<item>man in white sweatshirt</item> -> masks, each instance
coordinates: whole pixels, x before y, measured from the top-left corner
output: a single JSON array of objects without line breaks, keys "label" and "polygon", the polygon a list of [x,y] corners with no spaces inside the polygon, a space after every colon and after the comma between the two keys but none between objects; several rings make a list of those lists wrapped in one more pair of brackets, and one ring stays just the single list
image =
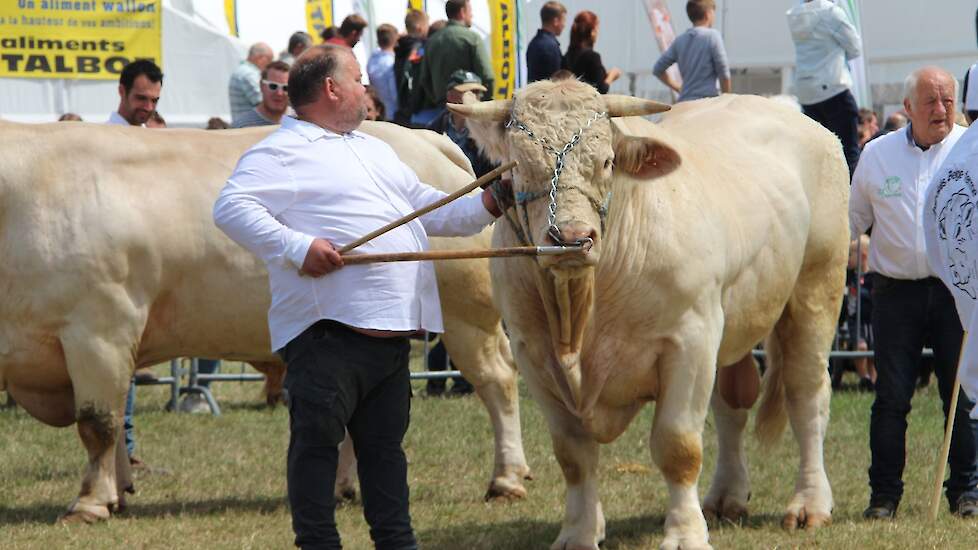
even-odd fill
[{"label": "man in white sweatshirt", "polygon": [[837,135],[842,143],[847,163],[852,174],[855,169],[859,154],[858,131],[858,107],[851,92],[852,78],[846,62],[861,55],[861,40],[855,28],[842,9],[829,0],[807,0],[787,12],[788,25],[796,48],[795,93],[804,113]]}]

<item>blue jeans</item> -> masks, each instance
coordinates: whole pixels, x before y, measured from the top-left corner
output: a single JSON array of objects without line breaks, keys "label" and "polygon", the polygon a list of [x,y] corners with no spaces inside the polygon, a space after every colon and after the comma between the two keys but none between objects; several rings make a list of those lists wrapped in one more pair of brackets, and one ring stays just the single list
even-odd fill
[{"label": "blue jeans", "polygon": [[131,379],[129,390],[127,396],[124,415],[124,434],[125,442],[128,454],[131,457],[134,453],[136,445],[134,437],[134,429],[133,420],[134,404],[136,396],[136,389],[135,380]]},{"label": "blue jeans", "polygon": [[[961,342],[963,333],[952,296],[939,279],[899,280],[874,274],[872,295],[874,311],[872,316],[877,374],[876,397],[872,407],[870,427],[870,444],[872,457],[869,475],[873,499],[899,502],[903,492],[902,474],[905,466],[905,445],[907,421],[921,363],[921,352],[926,340],[934,349],[934,367],[946,422]],[[978,499],[978,461],[976,457],[976,442],[978,438],[978,422],[968,416],[973,404],[962,391],[958,401],[949,457],[950,477],[945,483],[946,496],[953,507],[962,495]]]},{"label": "blue jeans", "polygon": [[375,338],[358,333],[336,322],[319,321],[290,342],[280,352],[288,367],[284,384],[290,395],[290,440],[287,458],[287,486],[296,546],[305,549],[341,549],[339,533],[336,528],[334,489],[339,445],[348,429],[354,443],[365,518],[370,526],[370,534],[377,550],[417,550],[417,545],[411,525],[406,458],[401,445],[408,425],[411,392],[408,365],[410,346],[407,338]]}]

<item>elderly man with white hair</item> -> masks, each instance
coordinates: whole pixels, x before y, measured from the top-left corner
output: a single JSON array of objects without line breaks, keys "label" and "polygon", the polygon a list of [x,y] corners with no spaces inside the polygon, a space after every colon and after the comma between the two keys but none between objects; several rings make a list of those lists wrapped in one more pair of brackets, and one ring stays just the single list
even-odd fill
[{"label": "elderly man with white hair", "polygon": [[248,56],[233,72],[230,78],[228,89],[232,120],[232,126],[236,123],[238,118],[252,111],[262,101],[261,84],[261,73],[274,58],[274,52],[267,43],[256,43],[249,48]]},{"label": "elderly man with white hair", "polygon": [[[927,66],[912,73],[906,80],[904,105],[911,124],[868,143],[861,156],[853,176],[850,203],[850,222],[853,239],[872,228],[868,268],[874,273],[872,322],[876,345],[877,393],[872,409],[870,427],[871,465],[869,471],[871,498],[864,515],[867,519],[893,519],[902,496],[907,422],[925,340],[934,348],[935,372],[946,419],[963,332],[952,296],[928,265],[923,222],[923,203],[935,174],[966,129],[955,124],[957,82],[946,70]],[[978,423],[967,415],[974,404],[962,397],[958,403],[949,458],[950,476],[945,485],[951,512],[963,517],[978,517],[978,463],[975,458]]]}]

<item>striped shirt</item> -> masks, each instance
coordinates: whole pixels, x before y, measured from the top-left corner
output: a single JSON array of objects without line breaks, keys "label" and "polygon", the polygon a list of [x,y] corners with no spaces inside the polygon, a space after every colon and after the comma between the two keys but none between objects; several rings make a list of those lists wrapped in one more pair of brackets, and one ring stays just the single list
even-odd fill
[{"label": "striped shirt", "polygon": [[260,85],[261,73],[260,69],[249,61],[245,60],[235,69],[230,78],[228,90],[232,120],[233,126],[239,117],[254,109],[260,103],[262,98]]}]

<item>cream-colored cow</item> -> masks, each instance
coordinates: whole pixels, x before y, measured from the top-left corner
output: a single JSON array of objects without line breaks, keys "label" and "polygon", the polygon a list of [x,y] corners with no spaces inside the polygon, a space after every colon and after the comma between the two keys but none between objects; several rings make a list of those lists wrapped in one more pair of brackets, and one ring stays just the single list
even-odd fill
[{"label": "cream-colored cow", "polygon": [[[268,276],[260,261],[225,237],[211,222],[212,202],[242,153],[271,130],[267,128],[236,131],[156,130],[79,123],[38,125],[0,124],[0,291],[0,389],[6,389],[26,411],[47,424],[64,427],[76,422],[90,461],[78,495],[65,517],[89,521],[107,518],[131,483],[125,453],[119,435],[126,392],[133,370],[181,356],[215,357],[259,363],[274,361],[267,330]],[[492,304],[486,260],[439,263],[437,273],[446,326],[445,343],[450,354],[486,404],[496,433],[495,466],[488,494],[520,497],[526,493],[521,481],[529,473],[522,450],[515,373],[499,317]],[[473,178],[461,151],[438,135],[379,123],[364,125],[363,130],[386,140],[425,181],[447,190],[459,188]],[[433,239],[434,248],[487,247],[489,231],[466,239]]]},{"label": "cream-colored cow", "polygon": [[[668,108],[647,100],[601,95],[582,82],[538,82],[517,93],[514,100],[449,106],[467,117],[474,137],[495,160],[520,161],[514,175],[515,207],[495,227],[494,246],[594,241],[589,255],[491,261],[495,297],[507,326],[518,367],[544,411],[567,486],[565,516],[554,549],[596,549],[606,532],[598,494],[598,444],[615,440],[647,402],[657,401],[650,439],[651,456],[664,475],[670,493],[663,548],[700,548],[709,546],[707,527],[696,491],[702,463],[702,429],[711,399],[719,438],[718,467],[703,506],[708,513],[737,518],[746,512],[749,484],[742,435],[748,411],[730,406],[738,394],[735,383],[726,400],[713,392],[718,369],[742,368],[753,346],[767,337],[768,364],[757,430],[770,441],[784,427],[785,407],[802,454],[795,487],[784,518],[785,527],[828,523],[833,501],[821,454],[829,413],[828,355],[843,293],[848,242],[846,168],[837,139],[811,120],[777,103],[756,97],[731,95],[679,105],[658,126],[640,118],[608,118],[662,111]],[[564,150],[552,225],[550,192],[557,156]]]}]

